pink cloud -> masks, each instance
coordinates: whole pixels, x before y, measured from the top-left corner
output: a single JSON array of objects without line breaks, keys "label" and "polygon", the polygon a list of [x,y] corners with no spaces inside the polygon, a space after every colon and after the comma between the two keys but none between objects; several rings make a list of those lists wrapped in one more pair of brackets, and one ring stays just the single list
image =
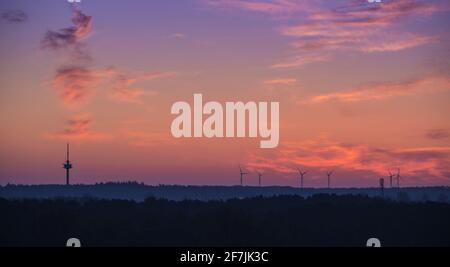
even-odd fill
[{"label": "pink cloud", "polygon": [[102,141],[112,138],[109,134],[94,132],[89,128],[91,128],[92,120],[89,115],[85,114],[80,114],[82,115],[77,115],[67,121],[67,128],[60,132],[49,134],[48,137],[52,139],[60,139],[70,141],[72,140],[77,141]]},{"label": "pink cloud", "polygon": [[68,66],[66,67],[60,67],[56,72],[52,80],[52,85],[58,93],[63,103],[70,107],[74,107],[87,101],[95,92],[102,78],[107,77],[111,75],[111,69],[103,69],[93,70],[85,67],[75,66]]},{"label": "pink cloud", "polygon": [[375,83],[367,85],[351,90],[320,95],[315,96],[303,102],[303,103],[318,104],[330,101],[353,102],[373,100],[381,100],[401,96],[416,95],[446,91],[450,90],[450,77],[446,76],[433,75],[401,82],[387,82]]},{"label": "pink cloud", "polygon": [[[51,83],[59,95],[64,104],[68,107],[77,107],[81,104],[86,103],[96,92],[102,84],[106,84],[111,95],[115,99],[122,102],[139,103],[141,102],[139,98],[145,95],[156,95],[157,92],[133,86],[139,82],[150,81],[170,77],[177,74],[173,72],[135,73],[125,73],[113,68],[95,69],[77,66],[60,67],[56,72]],[[110,81],[107,83],[102,83],[106,81]]]},{"label": "pink cloud", "polygon": [[441,180],[448,180],[450,161],[450,147],[429,147],[402,149],[396,149],[380,148],[362,144],[350,144],[333,141],[326,138],[319,139],[294,143],[286,143],[278,148],[263,156],[256,154],[249,154],[246,163],[247,168],[251,171],[263,171],[288,175],[293,174],[297,172],[297,167],[307,170],[311,173],[316,173],[321,177],[326,170],[334,169],[338,172],[345,173],[348,175],[357,174],[366,177],[377,179],[381,176],[386,176],[388,169],[400,167],[403,175],[411,181],[423,179]]},{"label": "pink cloud", "polygon": [[290,78],[281,78],[279,79],[275,79],[267,80],[263,82],[266,85],[285,85],[287,86],[295,84],[297,81],[296,79]]},{"label": "pink cloud", "polygon": [[436,38],[428,36],[423,35],[411,34],[402,34],[402,36],[400,37],[387,39],[380,42],[372,41],[365,46],[361,47],[361,50],[365,52],[371,53],[375,52],[398,51],[419,46],[435,42]]},{"label": "pink cloud", "polygon": [[117,100],[123,102],[137,103],[141,103],[139,98],[145,95],[155,95],[158,93],[155,91],[151,91],[140,88],[133,86],[136,82],[150,81],[170,77],[176,75],[174,72],[158,72],[156,73],[134,74],[117,73],[113,79],[112,86],[112,97]]},{"label": "pink cloud", "polygon": [[[429,1],[428,2],[412,0],[400,0],[398,1],[391,1],[380,4],[370,4],[365,1],[354,1],[347,5],[331,10],[322,10],[312,13],[301,23],[293,26],[281,27],[280,34],[298,39],[293,42],[293,47],[296,49],[297,57],[310,55],[312,53],[322,52],[337,50],[353,50],[372,53],[373,52],[392,52],[412,48],[430,43],[435,42],[436,38],[422,34],[418,34],[395,32],[393,25],[404,21],[406,18],[416,16],[427,16],[440,10],[437,5]],[[389,26],[393,31],[386,35],[386,30]],[[287,67],[297,67],[297,64],[292,64]]]},{"label": "pink cloud", "polygon": [[298,55],[291,59],[289,59],[285,61],[277,63],[272,65],[271,68],[277,69],[290,68],[297,67],[312,63],[318,62],[322,62],[328,60],[328,56],[326,55],[302,54],[304,55]]},{"label": "pink cloud", "polygon": [[[393,26],[402,22],[409,18],[420,16],[424,17],[440,11],[447,10],[437,1],[406,0],[384,1],[380,4],[370,3],[365,0],[358,0],[350,1],[346,4],[333,8],[326,7],[329,3],[318,1],[274,0],[270,1],[260,0],[208,0],[207,3],[211,6],[221,8],[246,10],[268,14],[272,16],[289,15],[295,14],[297,16],[288,16],[289,20],[295,18],[295,23],[288,26],[281,26],[279,32],[283,35],[296,39],[292,42],[294,49],[292,57],[272,65],[272,68],[293,68],[316,62],[329,60],[331,58],[328,54],[324,57],[323,53],[338,50],[353,50],[365,52],[377,52],[398,51],[423,45],[434,42],[436,38],[422,34],[405,34]],[[388,28],[392,32],[387,36],[385,35]]]}]

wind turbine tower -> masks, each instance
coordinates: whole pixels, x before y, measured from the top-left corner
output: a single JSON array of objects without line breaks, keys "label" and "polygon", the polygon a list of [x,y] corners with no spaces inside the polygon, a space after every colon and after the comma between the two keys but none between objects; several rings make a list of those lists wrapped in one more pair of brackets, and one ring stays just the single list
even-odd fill
[{"label": "wind turbine tower", "polygon": [[301,171],[299,168],[298,171],[300,175],[300,184],[301,188],[304,188],[304,176],[307,172],[305,171]]},{"label": "wind turbine tower", "polygon": [[73,167],[70,161],[69,154],[70,153],[69,148],[69,143],[67,143],[66,160],[67,161],[63,164],[63,168],[66,169],[66,185],[70,185],[70,169],[74,168]]},{"label": "wind turbine tower", "polygon": [[328,171],[327,174],[328,189],[332,188],[331,187],[331,175],[332,175],[334,171]]},{"label": "wind turbine tower", "polygon": [[241,167],[242,166],[239,166],[240,172],[240,185],[243,186],[243,176],[248,174],[249,173],[243,172],[243,171]]},{"label": "wind turbine tower", "polygon": [[398,189],[400,189],[400,182],[401,178],[400,173],[400,168],[398,168],[396,176],[397,186]]},{"label": "wind turbine tower", "polygon": [[382,196],[384,199],[384,182],[385,182],[384,178],[380,178],[379,182]]},{"label": "wind turbine tower", "polygon": [[390,185],[391,189],[393,186],[393,178],[394,176],[390,170],[389,171]]},{"label": "wind turbine tower", "polygon": [[259,187],[261,187],[262,183],[261,184],[262,180],[262,173],[259,173],[258,171],[258,177]]}]

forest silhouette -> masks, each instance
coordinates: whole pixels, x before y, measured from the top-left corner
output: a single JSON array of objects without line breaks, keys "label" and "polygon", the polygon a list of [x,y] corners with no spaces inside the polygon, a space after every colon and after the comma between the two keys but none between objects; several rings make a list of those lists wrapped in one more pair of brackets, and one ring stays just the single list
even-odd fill
[{"label": "forest silhouette", "polygon": [[434,202],[405,202],[360,196],[319,194],[308,198],[297,196],[258,197],[239,199],[204,201],[192,200],[174,201],[150,197],[142,202],[126,200],[103,200],[86,197],[84,198],[34,199],[12,200],[0,199],[0,246],[64,246],[67,239],[75,237],[81,240],[83,246],[364,246],[367,239],[374,237],[379,238],[384,246],[450,246],[450,204]]}]

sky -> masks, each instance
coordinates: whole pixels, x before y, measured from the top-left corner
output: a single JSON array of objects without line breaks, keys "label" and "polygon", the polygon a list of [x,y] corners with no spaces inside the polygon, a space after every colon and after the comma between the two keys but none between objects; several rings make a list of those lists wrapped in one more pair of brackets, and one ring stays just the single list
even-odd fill
[{"label": "sky", "polygon": [[[305,171],[305,187],[327,187],[326,172],[333,170],[332,187],[378,187],[379,179],[401,170],[401,186],[450,186],[450,2],[446,0],[384,0],[380,3],[369,3],[364,0],[153,0],[84,0],[79,4],[71,4],[64,0],[0,0],[0,184],[60,184],[65,182],[65,172],[62,166],[67,141],[71,143],[72,182],[88,184],[111,181],[137,181],[149,184],[234,185],[239,184],[239,166],[250,173],[244,177],[245,185],[258,185],[258,172],[263,173],[263,185],[299,186],[298,169]],[[177,100],[192,103],[194,93],[202,93],[205,101],[280,102],[280,143],[276,149],[261,149],[256,138],[173,138],[170,129],[172,121],[171,107]]]}]

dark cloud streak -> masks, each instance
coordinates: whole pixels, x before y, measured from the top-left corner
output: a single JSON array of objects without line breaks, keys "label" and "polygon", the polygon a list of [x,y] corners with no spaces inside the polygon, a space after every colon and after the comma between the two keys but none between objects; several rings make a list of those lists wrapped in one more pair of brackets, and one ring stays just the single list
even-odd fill
[{"label": "dark cloud streak", "polygon": [[450,137],[450,133],[448,130],[444,129],[432,129],[426,133],[426,137],[430,139],[437,140],[442,140],[447,139]]},{"label": "dark cloud streak", "polygon": [[4,12],[1,15],[1,19],[9,23],[22,23],[28,21],[28,15],[23,11],[19,9],[15,9],[17,10],[12,10]]},{"label": "dark cloud streak", "polygon": [[92,31],[92,17],[85,14],[75,7],[73,9],[73,16],[72,20],[73,26],[63,28],[57,31],[49,30],[45,35],[41,42],[41,46],[43,49],[54,50],[67,50],[71,52],[71,55],[77,59],[91,59],[90,54],[85,50],[85,45],[80,42],[89,35]]}]

